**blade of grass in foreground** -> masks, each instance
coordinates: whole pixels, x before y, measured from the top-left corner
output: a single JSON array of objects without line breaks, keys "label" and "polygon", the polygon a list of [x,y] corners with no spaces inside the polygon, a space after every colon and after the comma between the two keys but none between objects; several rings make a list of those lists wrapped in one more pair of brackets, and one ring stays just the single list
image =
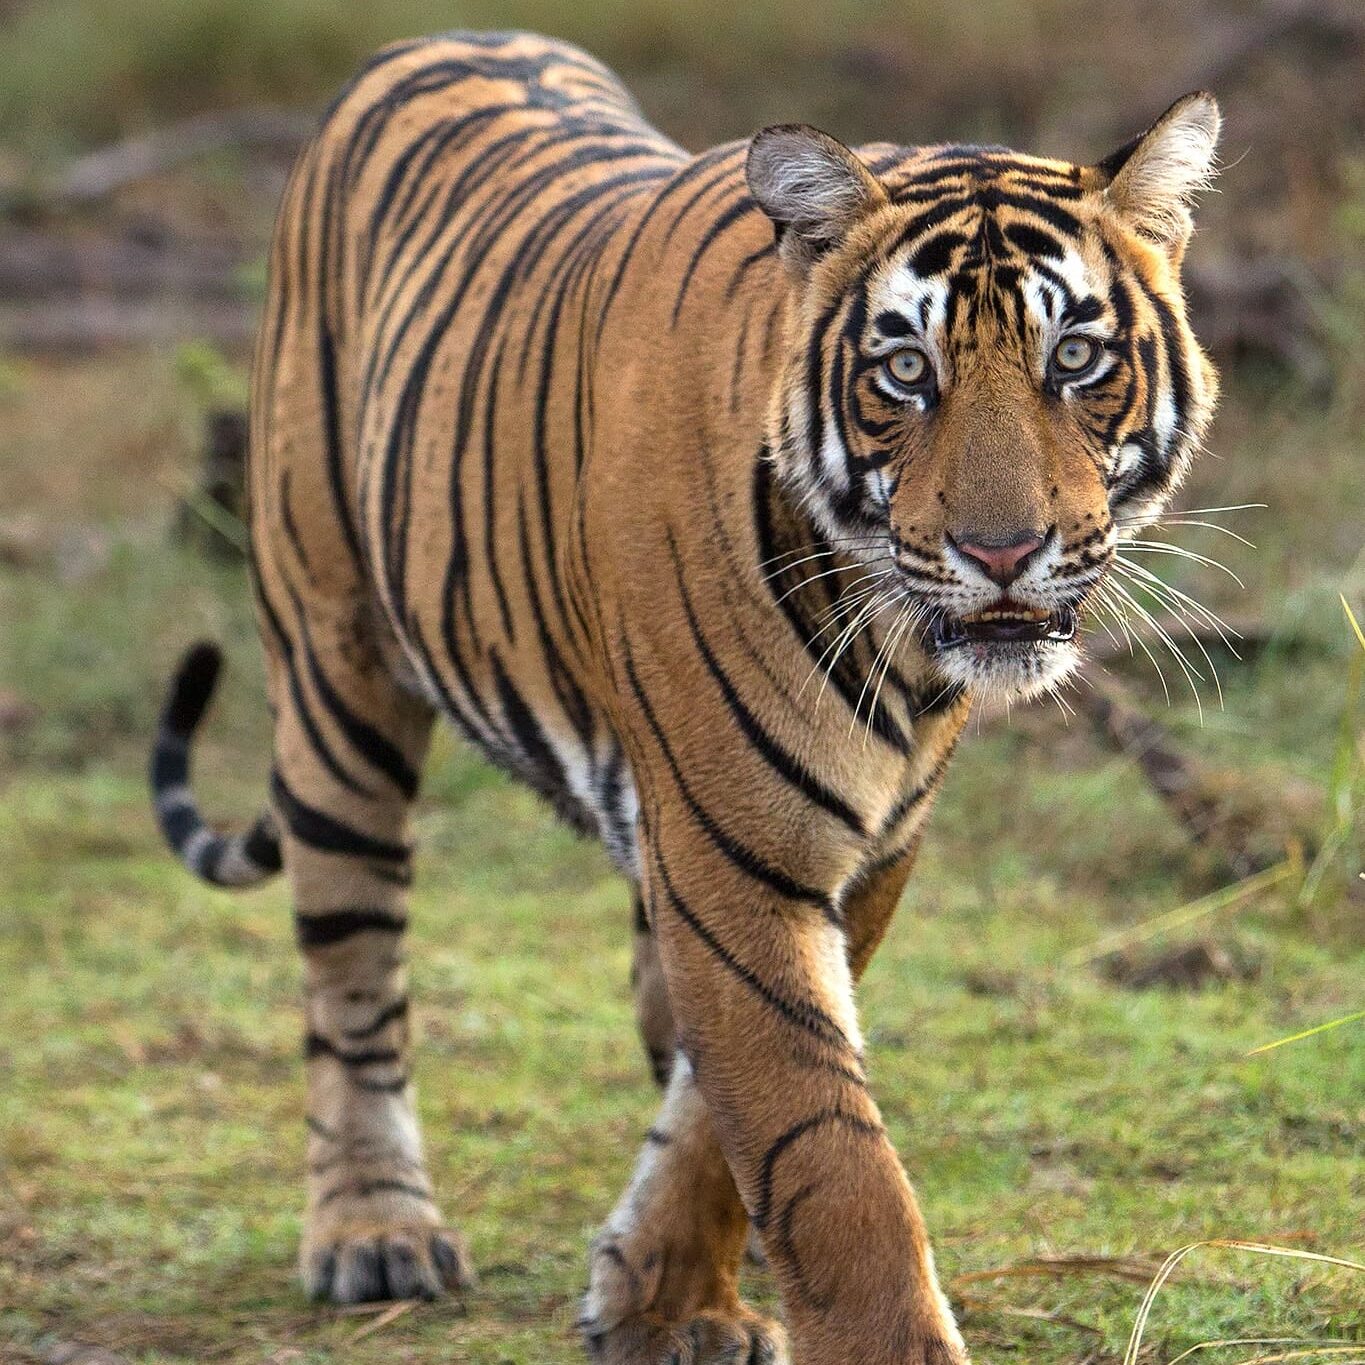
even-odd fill
[{"label": "blade of grass in foreground", "polygon": [[1363,649],[1365,649],[1365,632],[1362,628],[1344,594],[1340,594],[1340,599],[1348,620],[1358,641]]},{"label": "blade of grass in foreground", "polygon": [[1166,1365],[1176,1365],[1199,1352],[1238,1346],[1282,1346],[1298,1348],[1292,1351],[1256,1358],[1263,1361],[1306,1355],[1332,1355],[1358,1352],[1361,1348],[1360,1343],[1351,1343],[1339,1338],[1310,1339],[1287,1337],[1245,1337],[1226,1339],[1214,1339],[1197,1343],[1171,1359]]},{"label": "blade of grass in foreground", "polygon": [[1249,1057],[1261,1054],[1291,1043],[1310,1037],[1365,1018],[1365,1010],[1360,1010],[1257,1047],[1248,1051],[1245,1055]]},{"label": "blade of grass in foreground", "polygon": [[[1236,1239],[1209,1239],[1190,1243],[1171,1253],[1147,1289],[1139,1309],[1122,1365],[1137,1365],[1143,1337],[1157,1294],[1183,1259],[1196,1250],[1203,1248],[1233,1249],[1264,1255],[1329,1265],[1365,1273],[1365,1264],[1339,1257],[1275,1245],[1258,1243]],[[1282,1354],[1254,1359],[1266,1361],[1288,1359],[1290,1355]],[[1354,1352],[1361,1349],[1360,1344],[1353,1344],[1348,1348]],[[1313,1354],[1325,1354],[1326,1350],[1319,1350]]]},{"label": "blade of grass in foreground", "polygon": [[1062,959],[1067,966],[1083,966],[1111,953],[1188,924],[1213,913],[1232,908],[1286,880],[1294,871],[1293,863],[1287,861],[1275,865],[1259,873],[1167,912],[1105,936],[1088,947],[1075,950]]}]

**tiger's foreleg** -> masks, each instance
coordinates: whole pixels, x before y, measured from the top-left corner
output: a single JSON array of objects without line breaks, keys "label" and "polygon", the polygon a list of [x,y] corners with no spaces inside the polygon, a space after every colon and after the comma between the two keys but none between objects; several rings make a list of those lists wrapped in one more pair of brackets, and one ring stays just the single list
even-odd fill
[{"label": "tiger's foreleg", "polygon": [[[905,880],[909,857],[854,895],[847,932],[820,912],[756,903],[736,912],[730,898],[744,892],[733,869],[705,857],[691,828],[668,829],[658,816],[646,839],[646,884],[683,1054],[657,1126],[627,1193],[596,1246],[585,1323],[590,1345],[602,1359],[637,1362],[669,1359],[668,1349],[654,1349],[662,1321],[691,1348],[678,1358],[701,1362],[747,1358],[706,1344],[708,1310],[740,1332],[752,1318],[734,1293],[745,1211],[754,1218],[781,1289],[800,1365],[836,1365],[851,1359],[883,1365],[956,1365],[966,1353],[936,1280],[929,1243],[914,1197],[867,1091],[852,1000],[853,965],[863,967]],[[738,1184],[743,1204],[725,1203],[726,1187],[707,1162],[721,1151]],[[781,1357],[782,1337],[762,1323],[756,1359]],[[622,1304],[645,1306],[621,1318]]]},{"label": "tiger's foreleg", "polygon": [[[715,1346],[715,1360],[779,1361],[787,1358],[785,1336],[778,1325],[751,1314],[738,1300],[730,1224],[737,1213],[749,1223],[687,1060],[680,1058],[660,1116],[649,1133],[631,1185],[592,1250],[592,1290],[584,1310],[590,1350],[601,1359],[638,1361],[670,1358],[660,1343],[689,1335],[692,1355],[679,1358],[708,1362],[707,1342]],[[874,870],[849,893],[844,906],[850,971],[855,981],[862,975],[900,900],[914,860],[915,845]],[[637,901],[632,981],[642,1038],[653,1063],[667,1046],[670,1067],[675,1045],[673,1019],[654,934],[641,902]],[[761,1242],[751,1226],[748,1242],[750,1256],[760,1260]],[[752,1350],[726,1353],[747,1332]],[[631,1318],[645,1300],[650,1308],[640,1318]],[[675,1235],[681,1225],[690,1235],[686,1244]],[[727,1316],[725,1305],[731,1318],[728,1331],[717,1327]],[[650,1268],[644,1276],[633,1271],[635,1265]],[[711,1303],[710,1317],[697,1306]]]},{"label": "tiger's foreleg", "polygon": [[443,1226],[425,1168],[410,1076],[409,1017],[403,942],[410,866],[407,820],[433,718],[428,707],[400,690],[361,632],[336,630],[301,616],[268,642],[276,724],[276,755],[272,794],[294,898],[296,937],[304,959],[308,1140],[307,1215],[299,1265],[310,1294],[342,1303],[389,1298],[430,1297],[468,1282],[471,1274],[460,1237]]}]

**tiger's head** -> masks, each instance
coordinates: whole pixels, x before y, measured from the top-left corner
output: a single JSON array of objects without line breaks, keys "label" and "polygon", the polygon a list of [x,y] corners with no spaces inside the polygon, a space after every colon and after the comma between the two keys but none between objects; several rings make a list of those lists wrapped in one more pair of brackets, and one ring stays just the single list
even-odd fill
[{"label": "tiger's head", "polygon": [[998,696],[1032,695],[1059,682],[1078,665],[1077,617],[1101,587],[1120,533],[1157,517],[1184,476],[1216,404],[1217,376],[1188,326],[1179,276],[1191,229],[1190,200],[1211,179],[1221,115],[1212,96],[1197,92],[1178,101],[1151,128],[1096,165],[1078,165],[979,147],[871,148],[861,157],[826,134],[798,124],[766,128],[752,139],[746,168],[750,192],[776,227],[778,251],[794,283],[788,346],[770,416],[770,449],[783,482],[803,501],[822,535],[882,577],[882,602],[942,679]]}]

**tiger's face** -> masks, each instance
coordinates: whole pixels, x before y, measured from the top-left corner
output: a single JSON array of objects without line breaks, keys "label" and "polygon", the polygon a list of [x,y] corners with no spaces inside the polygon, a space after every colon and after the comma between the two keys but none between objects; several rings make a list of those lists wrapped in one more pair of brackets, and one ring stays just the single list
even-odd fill
[{"label": "tiger's face", "polygon": [[1158,516],[1183,477],[1216,402],[1216,376],[1186,322],[1178,271],[1191,228],[1189,198],[1211,175],[1220,116],[1212,97],[1194,94],[1177,103],[1150,130],[1104,161],[1088,167],[978,148],[876,149],[869,165],[826,135],[795,125],[764,130],[750,146],[750,190],[772,220],[797,291],[788,355],[772,406],[770,444],[780,475],[808,508],[821,532],[866,567],[904,647],[917,647],[944,680],[1005,697],[1035,694],[1063,680],[1079,662],[1078,629],[1085,606],[1099,591],[1121,533]]}]

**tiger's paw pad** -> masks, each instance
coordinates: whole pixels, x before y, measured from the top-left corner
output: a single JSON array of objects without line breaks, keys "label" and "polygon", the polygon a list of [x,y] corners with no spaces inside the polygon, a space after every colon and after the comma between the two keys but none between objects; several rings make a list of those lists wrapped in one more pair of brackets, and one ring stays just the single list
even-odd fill
[{"label": "tiger's paw pad", "polygon": [[453,1230],[425,1225],[378,1225],[371,1223],[337,1227],[323,1240],[305,1246],[301,1259],[302,1278],[309,1297],[342,1305],[386,1300],[431,1299],[473,1287],[476,1280],[463,1238]]},{"label": "tiger's paw pad", "polygon": [[780,1325],[741,1306],[731,1311],[705,1310],[682,1322],[668,1322],[653,1314],[634,1315],[605,1330],[592,1321],[580,1321],[589,1358],[597,1365],[791,1365],[786,1334]]}]

